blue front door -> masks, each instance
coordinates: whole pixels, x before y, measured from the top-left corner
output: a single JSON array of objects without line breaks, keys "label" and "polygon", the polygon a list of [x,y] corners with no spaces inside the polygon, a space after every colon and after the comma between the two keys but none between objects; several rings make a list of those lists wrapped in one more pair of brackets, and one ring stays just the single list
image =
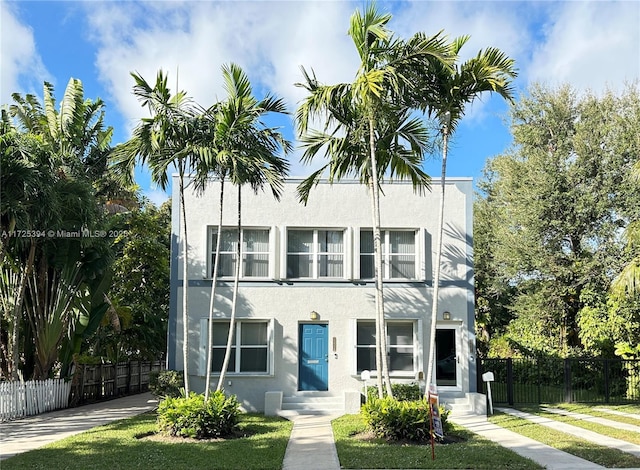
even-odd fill
[{"label": "blue front door", "polygon": [[304,391],[324,391],[328,390],[328,325],[324,324],[301,324],[299,328],[299,390]]}]

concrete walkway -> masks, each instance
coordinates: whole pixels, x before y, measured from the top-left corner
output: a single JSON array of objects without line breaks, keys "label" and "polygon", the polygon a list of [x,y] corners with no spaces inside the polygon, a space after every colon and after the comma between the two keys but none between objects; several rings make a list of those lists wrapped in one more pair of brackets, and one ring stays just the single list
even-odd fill
[{"label": "concrete walkway", "polygon": [[531,414],[508,408],[496,408],[500,411],[535,423],[544,426],[563,432],[600,445],[616,449],[633,455],[640,458],[640,446],[628,442],[613,438],[579,427],[547,418]]},{"label": "concrete walkway", "polygon": [[35,416],[8,422],[0,423],[0,460],[19,454],[108,423],[121,419],[128,418],[154,409],[157,405],[157,400],[149,392],[103,402],[55,411]]},{"label": "concrete walkway", "polygon": [[621,422],[585,414],[560,409],[543,407],[542,410],[550,413],[557,414],[573,418],[579,420],[591,422],[601,425],[629,431],[633,432],[640,433],[640,426]]},{"label": "concrete walkway", "polygon": [[331,421],[338,416],[312,415],[302,415],[293,417],[288,417],[294,424],[283,462],[283,470],[340,470],[340,466],[334,440]]},{"label": "concrete walkway", "polygon": [[[484,416],[465,416],[448,418],[453,422],[487,439],[497,443],[551,470],[591,470],[605,468],[594,463],[559,450],[491,423]],[[508,412],[502,409],[503,412]]]}]

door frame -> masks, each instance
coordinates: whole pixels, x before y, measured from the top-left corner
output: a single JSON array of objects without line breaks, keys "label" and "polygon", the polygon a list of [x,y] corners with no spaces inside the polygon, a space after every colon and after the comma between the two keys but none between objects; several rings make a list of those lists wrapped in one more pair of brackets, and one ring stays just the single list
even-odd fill
[{"label": "door frame", "polygon": [[325,347],[327,359],[326,364],[327,377],[326,384],[327,387],[325,391],[329,391],[329,350],[329,321],[302,321],[298,323],[298,336],[297,341],[298,339],[297,355],[298,363],[297,372],[298,370],[296,390],[300,392],[311,391],[317,391],[315,390],[305,390],[301,389],[301,373],[303,365],[301,361],[303,344],[302,337],[303,339],[303,325],[323,325],[326,329],[326,336]]},{"label": "door frame", "polygon": [[[462,349],[464,344],[463,339],[463,324],[460,322],[438,322],[436,325],[436,330],[453,330],[454,332],[456,352],[456,386],[446,385],[438,385],[437,387],[439,391],[448,392],[446,391],[459,392],[463,390],[462,363],[466,356]],[[436,379],[437,384],[437,367],[434,363],[434,372]],[[437,357],[434,357],[434,361],[437,361]]]}]

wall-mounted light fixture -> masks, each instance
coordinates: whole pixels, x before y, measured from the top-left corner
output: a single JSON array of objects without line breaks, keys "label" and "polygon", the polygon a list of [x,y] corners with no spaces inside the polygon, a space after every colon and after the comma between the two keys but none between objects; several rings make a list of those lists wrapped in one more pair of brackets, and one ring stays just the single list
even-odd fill
[{"label": "wall-mounted light fixture", "polygon": [[450,320],[451,318],[451,313],[448,311],[444,311],[443,314],[443,320]]},{"label": "wall-mounted light fixture", "polygon": [[310,319],[314,321],[319,319],[319,314],[315,311],[311,311],[310,315]]}]

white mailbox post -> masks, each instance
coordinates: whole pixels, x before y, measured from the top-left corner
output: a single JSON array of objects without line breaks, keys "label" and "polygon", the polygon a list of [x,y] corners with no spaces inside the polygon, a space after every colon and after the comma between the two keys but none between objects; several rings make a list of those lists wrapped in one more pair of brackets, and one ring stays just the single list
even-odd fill
[{"label": "white mailbox post", "polygon": [[495,380],[493,372],[487,372],[482,375],[482,378],[485,383],[486,381],[487,386],[487,390],[489,403],[489,410],[491,415],[493,415],[492,397],[491,390],[491,383]]},{"label": "white mailbox post", "polygon": [[367,383],[369,379],[370,381],[371,375],[371,374],[369,370],[363,370],[361,373],[361,379],[364,383],[365,402],[368,402],[368,396]]}]

